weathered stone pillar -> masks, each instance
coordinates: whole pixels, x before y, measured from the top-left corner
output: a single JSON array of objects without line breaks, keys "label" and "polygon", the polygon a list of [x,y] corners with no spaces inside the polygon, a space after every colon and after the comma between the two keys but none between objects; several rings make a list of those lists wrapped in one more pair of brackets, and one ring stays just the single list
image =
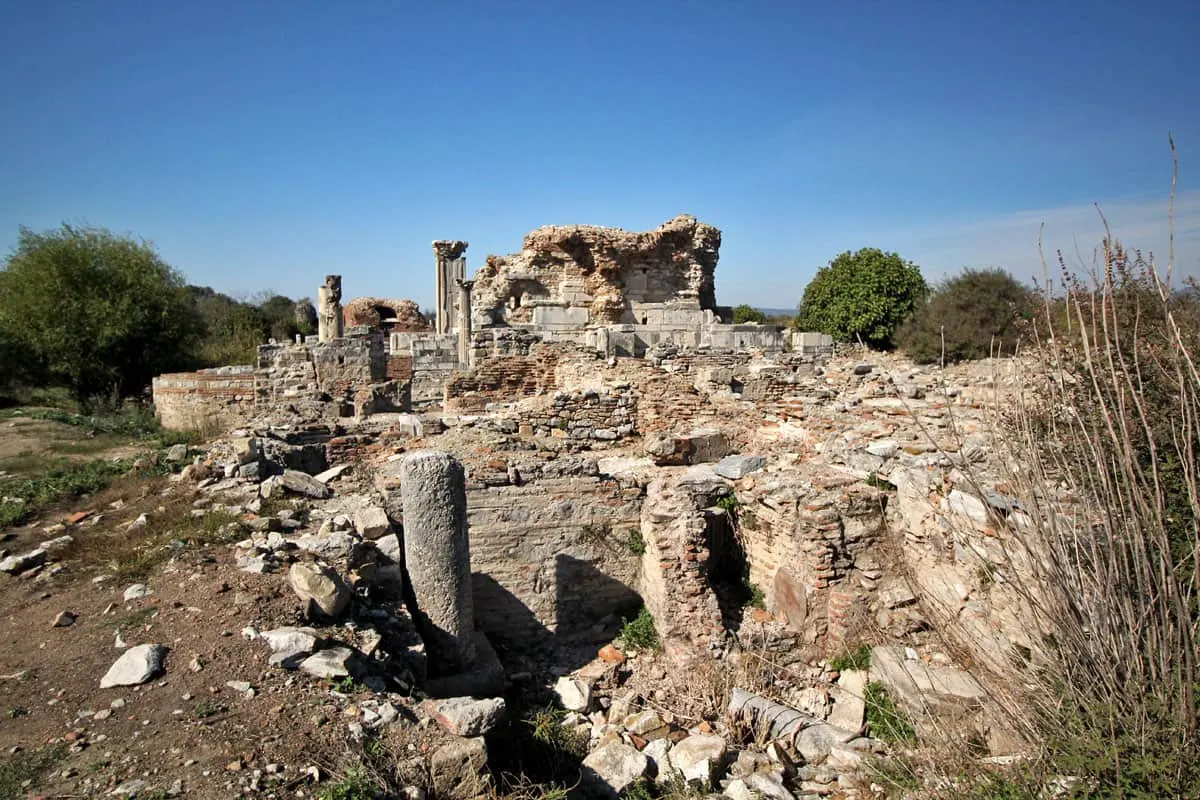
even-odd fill
[{"label": "weathered stone pillar", "polygon": [[403,512],[405,561],[418,615],[418,625],[425,640],[431,665],[435,671],[445,674],[458,672],[475,661],[473,598],[466,508],[465,475],[461,463],[448,453],[430,450],[419,450],[406,455],[401,466],[401,484]]},{"label": "weathered stone pillar", "polygon": [[318,288],[318,341],[324,342],[343,337],[343,322],[341,300],[342,292],[340,275],[327,275],[323,286]]},{"label": "weathered stone pillar", "polygon": [[470,361],[472,332],[471,305],[471,291],[474,281],[458,280],[459,294],[457,312],[458,358],[460,367],[469,367]]},{"label": "weathered stone pillar", "polygon": [[468,242],[457,240],[435,240],[432,244],[435,255],[436,302],[436,332],[440,334],[449,333],[452,320],[452,314],[455,302],[455,281],[465,278],[465,259],[461,258],[468,246]]}]

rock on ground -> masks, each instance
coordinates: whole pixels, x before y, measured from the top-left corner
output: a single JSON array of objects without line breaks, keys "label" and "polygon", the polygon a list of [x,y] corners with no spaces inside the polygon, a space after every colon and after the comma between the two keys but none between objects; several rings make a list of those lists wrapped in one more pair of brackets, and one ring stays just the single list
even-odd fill
[{"label": "rock on ground", "polygon": [[327,485],[311,475],[295,470],[286,470],[278,477],[278,484],[287,491],[316,499],[325,499],[332,496],[332,491]]},{"label": "rock on ground", "polygon": [[713,468],[715,473],[731,480],[737,480],[762,469],[766,466],[766,459],[761,456],[730,455],[720,460]]},{"label": "rock on ground", "polygon": [[258,636],[270,646],[272,653],[269,659],[269,663],[291,669],[297,669],[302,661],[315,651],[320,641],[318,634],[314,629],[301,627],[284,627],[263,632]]},{"label": "rock on ground", "polygon": [[307,613],[311,616],[322,616],[332,619],[340,617],[348,608],[352,595],[351,591],[335,570],[326,566],[301,562],[293,564],[289,572],[289,582],[293,590],[305,605]]},{"label": "rock on ground", "polygon": [[727,750],[727,744],[723,737],[703,734],[693,734],[679,742],[669,751],[668,758],[670,766],[681,774],[686,781],[699,781],[704,784],[712,784],[722,766]]},{"label": "rock on ground", "polygon": [[564,708],[570,711],[586,711],[591,701],[591,689],[584,681],[568,676],[564,676],[559,678],[554,687],[554,691],[558,696]]},{"label": "rock on ground", "polygon": [[349,662],[354,656],[353,650],[343,647],[335,647],[315,653],[303,661],[298,665],[300,670],[316,677],[330,679],[347,677],[351,675]]},{"label": "rock on ground", "polygon": [[161,644],[142,644],[126,650],[114,663],[100,681],[100,688],[109,688],[117,686],[130,686],[145,683],[163,671],[163,667],[168,648]]},{"label": "rock on ground", "polygon": [[476,699],[469,697],[455,697],[433,703],[431,709],[435,718],[446,730],[455,735],[465,737],[481,736],[491,730],[503,717],[505,710],[505,701],[501,698]]},{"label": "rock on ground", "polygon": [[391,524],[385,510],[377,506],[370,506],[358,510],[354,516],[354,528],[364,539],[375,540],[391,533]]},{"label": "rock on ground", "polygon": [[602,796],[615,798],[630,785],[646,776],[649,765],[647,757],[632,746],[616,741],[612,741],[591,752],[582,763],[584,769],[583,776],[585,784],[592,793]]},{"label": "rock on ground", "polygon": [[9,556],[0,561],[0,572],[16,575],[45,563],[47,556],[47,551],[41,547],[23,554]]}]

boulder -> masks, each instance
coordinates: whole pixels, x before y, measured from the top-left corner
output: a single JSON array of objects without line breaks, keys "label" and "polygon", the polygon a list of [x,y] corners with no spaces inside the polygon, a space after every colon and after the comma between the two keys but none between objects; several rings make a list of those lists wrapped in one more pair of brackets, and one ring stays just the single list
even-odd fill
[{"label": "boulder", "polygon": [[503,717],[505,710],[505,701],[501,698],[476,699],[469,697],[456,697],[430,703],[430,709],[434,717],[446,730],[455,735],[466,737],[480,736],[491,730]]},{"label": "boulder", "polygon": [[303,472],[289,469],[284,471],[278,478],[278,485],[287,491],[316,499],[325,499],[332,496],[332,491],[327,485],[316,478]]},{"label": "boulder", "polygon": [[350,604],[352,592],[335,570],[327,566],[310,563],[300,562],[293,564],[289,572],[289,582],[293,590],[305,605],[306,613],[311,617],[338,618],[346,611]]},{"label": "boulder", "polygon": [[649,766],[649,762],[646,756],[633,747],[618,741],[610,741],[594,750],[582,761],[584,785],[589,794],[601,797],[616,798],[627,788],[646,776]]},{"label": "boulder", "polygon": [[100,688],[109,688],[119,686],[133,686],[147,682],[162,672],[168,648],[161,644],[142,644],[128,649],[115,661],[100,681]]},{"label": "boulder", "polygon": [[848,731],[858,731],[863,725],[865,710],[864,696],[867,674],[865,670],[848,670],[841,673],[836,686],[831,688],[830,693],[833,700],[833,707],[827,719],[829,723]]},{"label": "boulder", "polygon": [[906,648],[898,646],[881,646],[873,648],[870,671],[870,678],[881,683],[909,714],[919,715],[928,711],[935,713],[960,713],[978,706],[986,695],[985,690],[970,674],[956,667],[927,664],[915,658],[910,658]]},{"label": "boulder", "polygon": [[671,767],[682,775],[685,781],[698,781],[705,785],[712,785],[722,768],[728,747],[725,739],[719,736],[703,734],[692,734],[675,745],[668,754],[668,760]]}]

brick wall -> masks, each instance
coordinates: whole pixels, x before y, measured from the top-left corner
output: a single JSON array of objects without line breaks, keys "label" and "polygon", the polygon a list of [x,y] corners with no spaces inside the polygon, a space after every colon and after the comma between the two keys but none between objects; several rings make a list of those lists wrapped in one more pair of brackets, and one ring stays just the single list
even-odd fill
[{"label": "brick wall", "polygon": [[165,374],[153,379],[153,394],[156,413],[163,427],[174,430],[194,430],[210,433],[222,432],[235,426],[253,411],[256,394],[256,376],[252,367],[223,367],[199,372]]}]

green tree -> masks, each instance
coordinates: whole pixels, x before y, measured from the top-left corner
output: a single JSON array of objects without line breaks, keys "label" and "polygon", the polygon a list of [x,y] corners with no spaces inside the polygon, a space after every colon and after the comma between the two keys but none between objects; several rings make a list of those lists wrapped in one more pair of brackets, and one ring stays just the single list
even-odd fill
[{"label": "green tree", "polygon": [[1033,307],[1033,296],[1031,291],[1002,269],[964,270],[940,284],[930,297],[898,331],[895,342],[917,363],[934,363],[944,358],[947,363],[1013,353],[1019,342],[1022,324],[1030,319]]},{"label": "green tree", "polygon": [[924,300],[928,290],[919,268],[894,253],[887,253],[875,248],[865,248],[854,252],[844,252],[820,269],[805,290],[796,323],[799,329],[826,333],[841,341],[853,341],[860,338],[871,347],[890,348],[896,330]]},{"label": "green tree", "polygon": [[68,387],[83,404],[98,396],[123,397],[144,389],[155,374],[188,366],[200,325],[180,275],[164,262],[149,243],[98,228],[79,228],[64,224],[60,228],[40,233],[21,227],[17,246],[5,261],[0,298],[0,330],[29,356],[31,364],[51,381]]},{"label": "green tree", "polygon": [[188,286],[194,305],[203,322],[204,334],[197,351],[200,361],[207,366],[217,366],[233,364],[253,364],[256,359],[257,347],[265,341],[267,327],[262,313],[256,305],[237,301],[208,287]]},{"label": "green tree", "polygon": [[761,324],[767,322],[767,316],[761,311],[747,304],[741,304],[733,309],[733,324],[752,323],[757,323]]},{"label": "green tree", "polygon": [[273,294],[258,304],[264,321],[267,335],[282,343],[287,343],[293,340],[299,330],[296,324],[295,313],[296,303],[287,296]]}]

